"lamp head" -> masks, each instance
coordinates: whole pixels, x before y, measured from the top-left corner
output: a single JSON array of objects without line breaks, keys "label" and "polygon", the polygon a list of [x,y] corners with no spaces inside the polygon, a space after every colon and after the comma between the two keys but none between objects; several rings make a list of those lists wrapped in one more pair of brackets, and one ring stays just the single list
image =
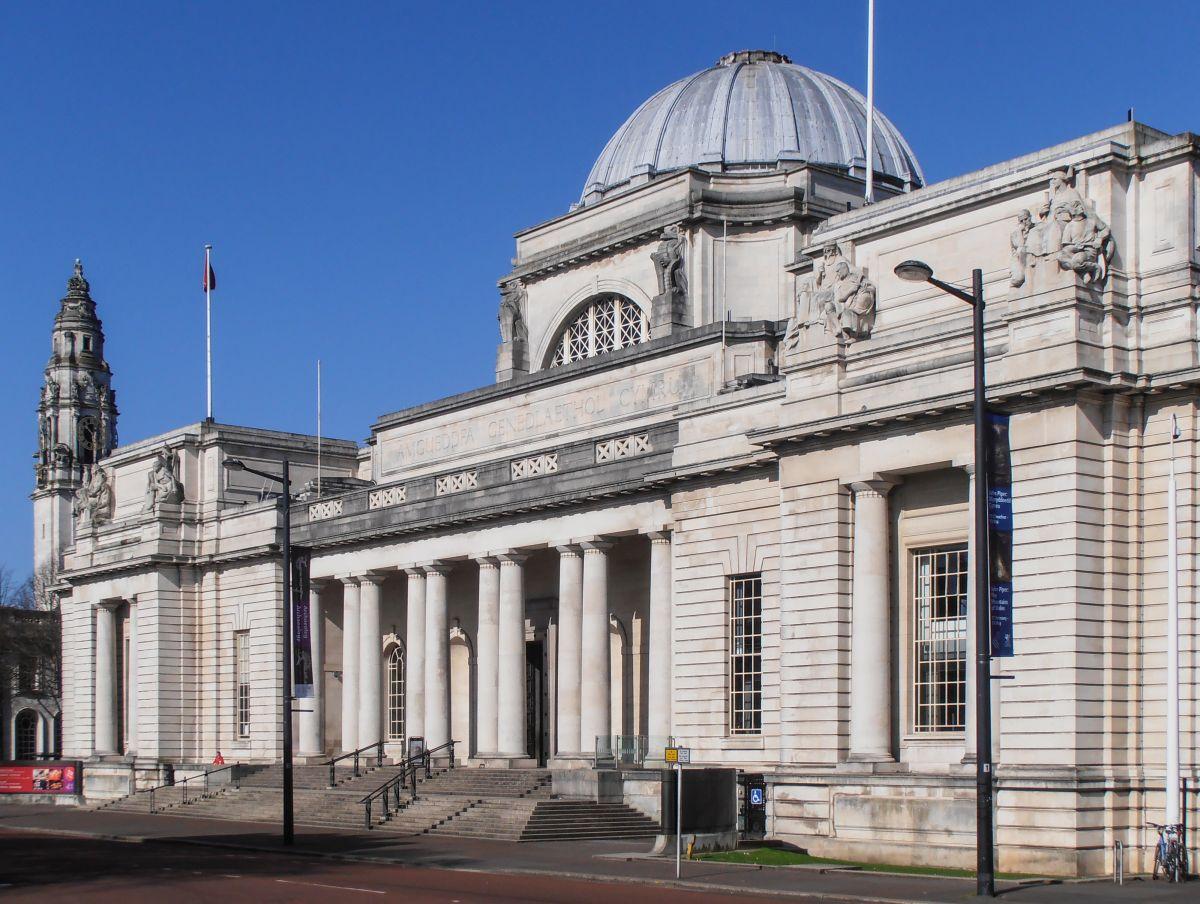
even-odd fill
[{"label": "lamp head", "polygon": [[223,466],[230,471],[244,471],[246,468],[244,462],[239,459],[227,458],[223,461]]},{"label": "lamp head", "polygon": [[894,269],[895,275],[904,281],[921,282],[929,282],[933,276],[933,269],[924,262],[916,260],[906,260],[897,265]]}]

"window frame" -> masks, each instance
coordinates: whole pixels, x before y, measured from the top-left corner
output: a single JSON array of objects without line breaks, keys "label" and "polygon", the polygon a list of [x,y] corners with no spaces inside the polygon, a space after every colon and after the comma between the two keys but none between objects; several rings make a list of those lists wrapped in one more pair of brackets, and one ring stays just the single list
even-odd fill
[{"label": "window frame", "polygon": [[[406,741],[407,719],[406,652],[402,644],[395,644],[387,654],[386,667],[386,742]],[[395,693],[397,683],[399,687],[399,722],[400,730],[398,735],[393,730],[395,723]],[[393,668],[398,660],[399,668]]]},{"label": "window frame", "polygon": [[244,629],[234,631],[234,711],[235,739],[244,740],[251,738],[251,721],[252,701],[250,675],[250,654],[249,650],[250,630]]},{"label": "window frame", "polygon": [[[763,732],[763,651],[764,585],[762,572],[753,572],[725,576],[726,604],[725,608],[726,624],[726,735],[732,738],[761,737]],[[737,615],[734,606],[738,600],[736,589],[738,585],[756,583],[757,592],[741,598],[757,601],[757,613]],[[757,640],[757,648],[743,653],[736,652],[738,636]],[[739,673],[745,676],[757,675],[757,681],[750,690],[739,689],[738,679]],[[738,623],[757,620],[757,630],[739,635],[737,631]],[[739,658],[752,664],[757,657],[757,669],[749,668],[739,672]],[[738,715],[751,713],[751,724],[747,725]],[[746,695],[757,705],[744,706]]]},{"label": "window frame", "polygon": [[[591,296],[574,311],[559,330],[547,353],[547,369],[602,356],[621,349],[650,341],[650,318],[642,305],[625,295],[609,291]],[[587,335],[577,332],[586,319]],[[600,308],[612,303],[611,313]],[[626,311],[632,311],[634,315],[627,315]],[[602,318],[611,318],[602,323]]]},{"label": "window frame", "polygon": [[[966,736],[967,672],[971,665],[971,652],[968,648],[970,611],[967,603],[971,578],[969,541],[959,533],[921,536],[904,545],[901,579],[903,626],[901,636],[904,666],[904,689],[903,693],[904,727],[903,739],[907,742],[934,742],[957,741]],[[944,722],[934,722],[925,728],[920,720],[919,686],[918,681],[921,662],[918,651],[918,643],[937,644],[938,640],[920,639],[918,631],[918,556],[925,554],[955,552],[961,555],[961,570],[957,572],[960,583],[963,612],[961,632],[953,640],[961,641],[962,657],[961,680],[955,683],[961,686],[959,707],[962,714],[961,727],[944,727]],[[956,704],[943,702],[930,705],[945,707]]]}]

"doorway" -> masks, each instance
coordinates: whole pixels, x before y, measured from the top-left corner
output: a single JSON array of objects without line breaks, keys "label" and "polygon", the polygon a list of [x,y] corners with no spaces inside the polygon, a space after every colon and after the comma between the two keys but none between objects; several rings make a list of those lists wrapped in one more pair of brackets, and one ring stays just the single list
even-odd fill
[{"label": "doorway", "polygon": [[539,640],[526,642],[526,748],[528,755],[534,759],[540,768],[547,765],[549,746],[548,692],[546,674],[544,641]]}]

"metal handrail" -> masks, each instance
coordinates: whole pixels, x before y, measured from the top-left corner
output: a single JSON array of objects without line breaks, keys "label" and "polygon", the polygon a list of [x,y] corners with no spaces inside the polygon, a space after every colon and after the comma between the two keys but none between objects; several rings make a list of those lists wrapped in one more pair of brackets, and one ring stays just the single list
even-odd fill
[{"label": "metal handrail", "polygon": [[342,754],[329,760],[327,764],[329,768],[329,788],[335,787],[336,783],[335,769],[338,761],[353,757],[353,771],[354,777],[360,777],[360,756],[373,748],[375,749],[375,768],[382,767],[384,742],[381,740],[352,751]]},{"label": "metal handrail", "polygon": [[210,795],[210,777],[230,769],[231,782],[235,788],[239,788],[238,777],[236,767],[241,766],[240,762],[236,762],[211,770],[207,769],[202,773],[179,780],[174,780],[157,785],[147,789],[137,789],[132,794],[149,793],[149,812],[155,812],[155,792],[162,789],[172,787],[182,787],[183,791],[182,804],[189,804],[188,789],[189,783],[198,779],[203,780],[203,789],[198,796],[191,799],[204,799]]},{"label": "metal handrail", "polygon": [[[398,811],[402,808],[400,798],[400,789],[408,784],[410,796],[405,805],[410,804],[418,799],[417,780],[417,770],[423,768],[427,780],[432,774],[431,765],[432,755],[443,750],[449,750],[449,768],[454,769],[454,749],[456,742],[452,740],[444,744],[427,750],[401,761],[399,773],[359,800],[364,806],[364,823],[367,830],[372,829],[372,803],[377,799],[381,800],[384,820],[390,818],[392,809]],[[389,802],[389,790],[393,798]]]}]

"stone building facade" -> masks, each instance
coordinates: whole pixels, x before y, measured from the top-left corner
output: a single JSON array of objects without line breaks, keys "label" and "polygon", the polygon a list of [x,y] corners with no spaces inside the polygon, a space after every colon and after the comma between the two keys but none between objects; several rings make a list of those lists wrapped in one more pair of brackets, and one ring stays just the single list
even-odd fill
[{"label": "stone building facade", "polygon": [[[462,762],[591,770],[597,761],[651,765],[668,737],[693,748],[693,762],[762,772],[768,781],[768,833],[819,854],[969,866],[974,850],[973,595],[969,589],[972,462],[970,310],[955,299],[893,275],[898,262],[919,258],[956,283],[983,269],[989,401],[1012,414],[1015,648],[993,689],[999,869],[1080,875],[1106,870],[1113,840],[1145,847],[1144,822],[1160,816],[1164,770],[1165,496],[1171,416],[1178,416],[1183,620],[1182,766],[1197,776],[1196,385],[1200,379],[1197,139],[1131,122],[929,186],[901,134],[881,115],[876,123],[875,202],[863,204],[865,103],[851,88],[769,52],[740,52],[653,95],[609,141],[570,212],[517,234],[513,270],[501,280],[496,384],[379,417],[366,444],[325,442],[325,491],[290,506],[293,542],[311,550],[316,701],[296,716],[300,755],[316,758],[382,741],[398,757],[411,736],[436,746],[453,739]],[[77,476],[74,534],[38,545],[58,571],[63,613],[65,753],[93,760],[91,793],[113,793],[130,772],[172,762],[278,758],[281,632],[280,513],[258,482],[221,466],[226,457],[313,476],[315,438],[203,423],[113,450],[95,464],[109,493]]]}]

